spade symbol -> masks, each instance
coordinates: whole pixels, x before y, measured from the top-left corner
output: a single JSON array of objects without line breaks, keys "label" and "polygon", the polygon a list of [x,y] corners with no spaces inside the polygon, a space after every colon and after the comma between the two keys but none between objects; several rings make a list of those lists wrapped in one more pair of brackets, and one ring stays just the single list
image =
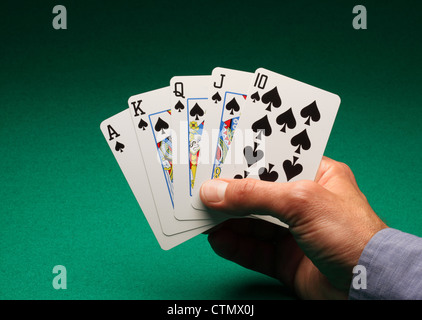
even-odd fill
[{"label": "spade symbol", "polygon": [[296,162],[298,159],[298,157],[293,156],[293,162],[292,162],[289,160],[285,160],[283,163],[283,168],[285,172],[287,180],[288,181],[294,177],[300,174],[303,170],[303,166],[300,164],[296,164]]},{"label": "spade symbol", "polygon": [[115,151],[119,152],[123,152],[123,150],[125,147],[125,145],[117,141],[116,140]]},{"label": "spade symbol", "polygon": [[295,128],[296,124],[296,121],[293,114],[292,109],[293,108],[291,108],[286,111],[278,116],[276,119],[276,123],[282,126],[281,130],[279,131],[284,132],[286,132],[286,126],[290,129],[291,129]]},{"label": "spade symbol", "polygon": [[144,130],[145,130],[145,129],[148,125],[147,121],[146,123],[141,117],[140,123],[139,121],[138,128]]},{"label": "spade symbol", "polygon": [[212,101],[213,99],[216,104],[218,102],[221,101],[221,97],[218,92],[218,90],[212,97]]},{"label": "spade symbol", "polygon": [[261,150],[256,150],[258,146],[258,145],[255,141],[253,149],[251,146],[246,146],[243,151],[248,167],[252,166],[252,165],[260,160],[264,157],[264,152]]},{"label": "spade symbol", "polygon": [[276,108],[280,107],[281,103],[281,99],[278,92],[277,87],[274,87],[274,88],[266,93],[262,96],[262,101],[264,104],[268,104],[268,106],[266,109],[267,111],[271,111],[271,106],[275,107]]},{"label": "spade symbol", "polygon": [[163,120],[159,117],[156,123],[154,128],[156,132],[159,132],[161,129],[161,133],[164,134],[165,134],[164,129],[168,129],[169,127],[168,123]]},{"label": "spade symbol", "polygon": [[196,102],[194,106],[191,110],[190,113],[191,118],[192,117],[195,117],[195,120],[199,120],[199,117],[202,117],[204,115],[204,111]]},{"label": "spade symbol", "polygon": [[229,114],[234,115],[234,111],[237,112],[241,109],[240,108],[235,98],[234,98],[229,102],[227,103],[226,108],[231,113]]},{"label": "spade symbol", "polygon": [[251,99],[253,99],[254,104],[256,101],[260,101],[260,97],[258,92],[255,92],[255,93],[251,95]]},{"label": "spade symbol", "polygon": [[258,131],[259,133],[256,139],[261,139],[261,133],[263,132],[265,136],[267,136],[271,135],[272,131],[272,129],[269,122],[268,117],[266,114],[264,117],[256,121],[252,126],[252,130],[257,133]]},{"label": "spade symbol", "polygon": [[258,174],[260,179],[266,181],[275,182],[278,178],[279,174],[275,171],[271,171],[274,166],[274,165],[269,163],[269,167],[268,171],[265,167],[259,169]]},{"label": "spade symbol", "polygon": [[177,110],[179,111],[177,112],[181,112],[181,109],[182,111],[185,107],[184,106],[180,101],[180,100],[176,103],[175,108]]},{"label": "spade symbol", "polygon": [[310,121],[318,122],[320,119],[320,113],[317,106],[316,101],[313,101],[313,102],[301,110],[301,113],[300,113],[303,118],[307,118],[306,122],[305,123],[306,125],[310,125]]},{"label": "spade symbol", "polygon": [[244,170],[244,174],[243,176],[240,174],[235,175],[234,178],[235,179],[241,179],[246,178],[249,174],[249,172],[245,171]]},{"label": "spade symbol", "polygon": [[308,150],[311,146],[311,143],[308,136],[306,129],[303,130],[303,131],[296,135],[291,139],[291,144],[294,146],[298,146],[298,147],[295,152],[299,154],[300,154],[300,149]]}]

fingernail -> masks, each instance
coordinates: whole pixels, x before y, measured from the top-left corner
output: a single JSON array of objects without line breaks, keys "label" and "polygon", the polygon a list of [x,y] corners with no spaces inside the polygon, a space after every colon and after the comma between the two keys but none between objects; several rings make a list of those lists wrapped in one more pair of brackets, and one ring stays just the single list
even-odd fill
[{"label": "fingernail", "polygon": [[224,181],[220,180],[209,180],[202,185],[201,190],[202,199],[209,203],[214,202],[220,202],[224,200],[224,197],[225,193],[228,183]]}]

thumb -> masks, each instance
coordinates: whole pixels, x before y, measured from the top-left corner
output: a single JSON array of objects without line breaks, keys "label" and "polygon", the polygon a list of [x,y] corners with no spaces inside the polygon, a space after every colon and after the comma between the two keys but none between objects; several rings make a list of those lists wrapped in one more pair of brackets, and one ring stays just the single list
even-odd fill
[{"label": "thumb", "polygon": [[270,215],[279,219],[283,222],[291,226],[297,224],[300,219],[307,218],[311,218],[311,209],[315,204],[318,198],[321,199],[321,192],[324,192],[322,187],[312,181],[304,180],[295,182],[283,183],[270,182],[252,179],[236,179],[230,180],[214,179],[206,182],[201,186],[200,193],[201,199],[205,206],[211,209],[225,212],[230,214],[243,216],[244,215],[255,214]]}]

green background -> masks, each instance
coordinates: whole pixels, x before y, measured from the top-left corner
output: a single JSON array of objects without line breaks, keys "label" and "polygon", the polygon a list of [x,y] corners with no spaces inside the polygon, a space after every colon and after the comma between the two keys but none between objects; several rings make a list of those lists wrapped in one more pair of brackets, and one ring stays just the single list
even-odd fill
[{"label": "green background", "polygon": [[[6,1],[0,3],[0,92],[1,174],[0,203],[0,299],[261,299],[294,298],[277,281],[224,260],[214,254],[203,234],[169,251],[160,249],[99,128],[100,122],[126,108],[128,96],[168,85],[171,76],[209,74],[214,67],[219,66],[253,72],[257,67],[263,67],[338,94],[342,102],[325,154],[350,166],[374,210],[392,227],[422,236],[422,217],[420,213],[422,118],[421,68],[422,10],[421,1],[220,1]],[[363,3],[368,11],[368,30],[354,30],[352,8]],[[54,30],[52,9],[57,3],[67,7],[68,30]],[[52,286],[54,265],[64,265],[67,269],[67,290],[55,290]]]}]

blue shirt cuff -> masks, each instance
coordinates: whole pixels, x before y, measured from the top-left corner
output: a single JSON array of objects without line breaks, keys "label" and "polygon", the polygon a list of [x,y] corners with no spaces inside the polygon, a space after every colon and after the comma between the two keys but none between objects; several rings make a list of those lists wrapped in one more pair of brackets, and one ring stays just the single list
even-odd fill
[{"label": "blue shirt cuff", "polygon": [[[391,228],[386,228],[376,233],[366,246],[361,255],[358,264],[366,269],[366,289],[361,288],[352,282],[349,292],[349,299],[355,300],[372,299],[403,300],[401,299],[411,300],[422,299],[422,238]],[[361,272],[360,277],[365,276]]]}]

